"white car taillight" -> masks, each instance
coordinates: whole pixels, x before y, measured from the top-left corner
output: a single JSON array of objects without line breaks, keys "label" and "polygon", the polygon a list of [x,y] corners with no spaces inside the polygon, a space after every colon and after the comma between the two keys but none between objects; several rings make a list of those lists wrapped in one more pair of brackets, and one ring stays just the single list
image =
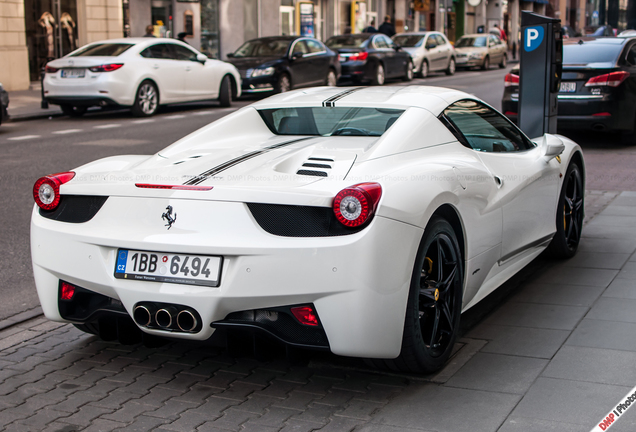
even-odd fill
[{"label": "white car taillight", "polygon": [[377,183],[363,183],[348,187],[340,191],[333,200],[333,209],[336,217],[339,222],[348,227],[357,227],[362,225],[371,219],[375,212],[382,193],[381,185]]},{"label": "white car taillight", "polygon": [[65,172],[42,177],[35,182],[33,189],[33,196],[36,203],[42,210],[53,210],[58,206],[60,199],[59,186],[68,182],[75,176],[75,172]]}]

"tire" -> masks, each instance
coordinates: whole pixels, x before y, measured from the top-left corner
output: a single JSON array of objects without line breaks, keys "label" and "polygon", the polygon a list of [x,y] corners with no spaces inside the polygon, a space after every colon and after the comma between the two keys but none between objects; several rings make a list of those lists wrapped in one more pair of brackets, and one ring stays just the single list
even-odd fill
[{"label": "tire", "polygon": [[[463,261],[456,235],[451,225],[442,218],[434,216],[429,223],[422,238],[413,269],[407,306],[401,352],[395,360],[383,360],[387,367],[405,372],[420,373],[432,373],[442,368],[451,354],[458,331],[461,311],[463,279]],[[374,360],[375,364],[382,361]]]},{"label": "tire", "polygon": [[412,81],[414,75],[413,70],[413,64],[412,60],[408,60],[407,62],[407,66],[405,71],[405,75],[402,77],[403,81],[408,82]]},{"label": "tire", "polygon": [[449,59],[449,64],[446,70],[445,71],[446,75],[451,76],[455,74],[456,68],[456,63],[455,59],[451,57],[450,61]]},{"label": "tire", "polygon": [[507,56],[505,53],[502,58],[502,60],[500,64],[499,63],[499,68],[505,68],[507,65]]},{"label": "tire", "polygon": [[549,256],[559,259],[565,259],[573,257],[577,251],[581,236],[582,225],[584,217],[584,199],[585,189],[582,171],[577,162],[572,161],[567,169],[560,194],[556,214],[556,233],[546,251]]},{"label": "tire", "polygon": [[137,117],[148,117],[154,115],[158,111],[159,105],[159,93],[156,85],[151,81],[147,80],[142,82],[137,90],[135,101],[131,109],[133,115]]},{"label": "tire", "polygon": [[490,68],[490,63],[489,56],[486,56],[482,65],[481,69],[484,70],[489,70]]},{"label": "tire", "polygon": [[279,76],[279,77],[275,87],[276,93],[282,93],[290,91],[292,88],[291,81],[289,75],[285,73],[284,73]]},{"label": "tire", "polygon": [[429,67],[428,63],[426,59],[423,59],[421,65],[419,74],[420,78],[426,78],[428,75]]},{"label": "tire", "polygon": [[82,117],[85,113],[87,111],[87,107],[85,106],[75,106],[68,104],[61,104],[60,107],[63,113],[71,117]]},{"label": "tire", "polygon": [[377,63],[372,80],[372,85],[376,85],[381,86],[384,84],[385,80],[385,71],[383,66],[382,63]]},{"label": "tire", "polygon": [[230,77],[226,75],[222,80],[219,93],[219,102],[221,107],[230,107],[232,100],[232,88],[231,81]]},{"label": "tire", "polygon": [[325,84],[327,86],[336,86],[337,84],[337,77],[335,72],[333,69],[329,69],[329,72],[328,72]]}]

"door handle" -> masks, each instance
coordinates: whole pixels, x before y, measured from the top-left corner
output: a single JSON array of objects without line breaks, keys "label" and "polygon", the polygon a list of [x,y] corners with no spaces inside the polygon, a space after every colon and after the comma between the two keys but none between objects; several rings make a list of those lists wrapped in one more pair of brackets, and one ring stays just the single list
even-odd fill
[{"label": "door handle", "polygon": [[192,68],[188,67],[185,69],[187,72],[191,71],[191,69]]},{"label": "door handle", "polygon": [[504,182],[502,177],[494,175],[494,180],[497,185],[498,188],[500,188],[502,187]]},{"label": "door handle", "polygon": [[154,66],[153,64],[153,69],[159,69],[159,65],[155,64]]}]

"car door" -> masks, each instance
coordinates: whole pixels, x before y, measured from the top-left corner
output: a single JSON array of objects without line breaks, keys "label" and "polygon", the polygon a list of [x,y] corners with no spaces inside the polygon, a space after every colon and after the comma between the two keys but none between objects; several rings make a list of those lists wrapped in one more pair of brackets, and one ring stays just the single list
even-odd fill
[{"label": "car door", "polygon": [[494,199],[493,205],[500,205],[503,211],[503,227],[500,266],[533,248],[548,242],[555,231],[555,216],[560,170],[560,161],[556,159],[546,160],[543,155],[543,148],[534,144],[515,126],[501,114],[481,103],[471,100],[463,100],[455,103],[445,110],[445,114],[465,139],[465,144],[477,152],[479,157],[492,176],[492,181],[498,186],[498,192]]},{"label": "car door", "polygon": [[497,64],[501,63],[503,58],[504,52],[503,45],[500,39],[494,35],[489,35],[489,43],[488,41],[490,60],[491,64]]},{"label": "car door", "polygon": [[144,58],[143,65],[148,74],[158,85],[161,103],[173,102],[186,99],[185,93],[186,69],[185,64],[176,60],[175,55],[170,45],[166,43],[158,43],[147,48],[140,53],[141,57]]},{"label": "car door", "polygon": [[432,71],[436,71],[440,70],[441,66],[440,51],[439,51],[437,39],[434,34],[429,34],[426,40],[425,44],[425,48],[427,52],[427,56],[429,61],[429,69]]},{"label": "car door", "polygon": [[217,97],[220,83],[220,77],[218,71],[215,71],[212,60],[204,63],[197,61],[198,52],[181,45],[175,44],[170,44],[177,60],[183,63],[186,72],[185,83],[185,97],[189,100],[196,100],[209,99]]},{"label": "car door", "polygon": [[437,41],[440,58],[440,70],[444,70],[447,69],[452,55],[452,47],[446,38],[441,34],[434,34]]},{"label": "car door", "polygon": [[312,76],[311,85],[325,84],[329,70],[330,64],[330,58],[327,54],[327,49],[322,43],[314,39],[303,39],[309,52],[304,56],[310,58]]},{"label": "car door", "polygon": [[395,50],[391,49],[387,43],[387,36],[379,34],[374,36],[371,43],[374,49],[375,53],[378,59],[384,64],[385,74],[386,78],[390,77],[395,76]]},{"label": "car door", "polygon": [[403,50],[398,48],[392,39],[387,36],[384,36],[385,42],[388,47],[392,52],[392,66],[393,72],[392,76],[397,77],[403,77],[405,74],[407,62],[411,60],[411,57],[409,53]]},{"label": "car door", "polygon": [[[315,73],[312,68],[312,57],[307,55],[309,51],[308,47],[303,39],[297,39],[292,44],[289,53],[289,64],[292,74],[292,84],[293,88],[303,87],[313,84]],[[302,54],[302,57],[294,58],[294,54]]]}]

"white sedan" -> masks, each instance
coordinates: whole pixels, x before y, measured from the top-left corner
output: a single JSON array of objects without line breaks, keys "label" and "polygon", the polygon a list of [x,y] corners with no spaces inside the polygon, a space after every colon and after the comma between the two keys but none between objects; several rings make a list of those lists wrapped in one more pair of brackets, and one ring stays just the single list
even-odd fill
[{"label": "white sedan", "polygon": [[185,102],[217,99],[222,106],[229,106],[233,98],[241,95],[241,80],[238,70],[229,63],[210,59],[187,44],[173,39],[143,38],[126,38],[109,40],[92,43],[46,65],[44,83],[44,96],[49,103],[60,105],[64,113],[73,116],[82,116],[89,106],[116,106],[129,107],[135,116],[150,116],[156,113],[160,105]]},{"label": "white sedan", "polygon": [[43,177],[35,183],[31,231],[31,249],[36,285],[44,313],[51,320],[73,323],[85,331],[130,343],[150,335],[205,341],[218,329],[243,329],[268,334],[290,345],[326,349],[338,355],[370,358],[380,365],[412,372],[430,372],[440,368],[449,356],[458,331],[460,314],[480,301],[545,250],[561,258],[575,255],[582,228],[585,172],[581,147],[563,136],[545,135],[531,140],[496,110],[467,93],[443,88],[412,86],[406,87],[311,88],[270,97],[220,119],[151,156],[118,156],[99,160],[66,172]]}]

